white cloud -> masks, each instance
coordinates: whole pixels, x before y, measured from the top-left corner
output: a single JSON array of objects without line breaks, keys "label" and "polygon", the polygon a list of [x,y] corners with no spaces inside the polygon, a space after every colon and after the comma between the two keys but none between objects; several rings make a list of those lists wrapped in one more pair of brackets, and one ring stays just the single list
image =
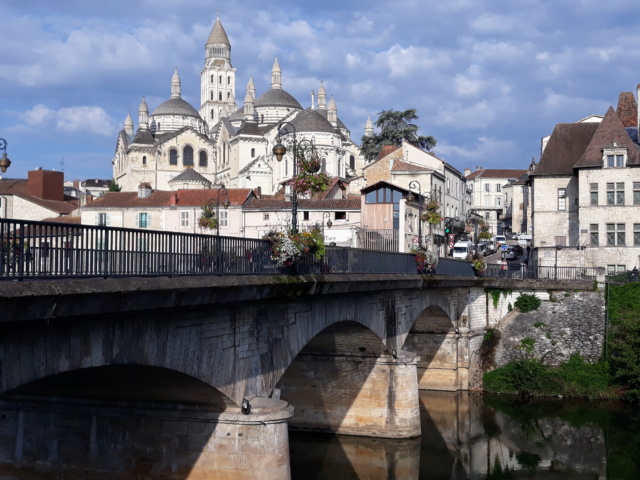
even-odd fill
[{"label": "white cloud", "polygon": [[82,106],[63,108],[56,110],[51,109],[42,104],[34,106],[31,110],[24,112],[21,116],[22,120],[30,127],[46,128],[50,128],[69,133],[79,133],[84,132],[95,135],[102,136],[114,136],[118,130],[116,123],[101,107],[91,106]]},{"label": "white cloud", "polygon": [[448,106],[439,108],[435,121],[438,125],[463,126],[474,128],[488,128],[496,116],[496,106],[485,100],[473,104],[469,105],[459,105],[456,107]]},{"label": "white cloud", "polygon": [[390,78],[409,77],[419,72],[424,72],[436,68],[448,65],[450,61],[448,54],[444,51],[432,50],[426,47],[420,47],[412,46],[404,48],[396,44],[386,51],[376,54],[374,61],[374,65],[379,68],[388,69]]}]

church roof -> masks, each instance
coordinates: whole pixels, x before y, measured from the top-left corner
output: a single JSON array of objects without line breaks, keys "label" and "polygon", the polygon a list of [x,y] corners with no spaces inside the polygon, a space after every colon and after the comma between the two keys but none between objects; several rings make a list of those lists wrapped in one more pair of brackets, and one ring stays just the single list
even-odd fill
[{"label": "church roof", "polygon": [[574,165],[580,160],[596,131],[599,127],[600,123],[589,122],[585,123],[562,123],[556,125],[542,154],[539,162],[531,176],[552,175],[572,175]]},{"label": "church roof", "polygon": [[255,121],[245,121],[241,126],[236,133],[238,135],[246,135],[263,136],[262,130],[260,129]]},{"label": "church roof", "polygon": [[169,183],[185,183],[183,182],[199,183],[211,185],[211,181],[210,181],[200,174],[191,168],[187,168],[182,172],[178,175],[169,181]]},{"label": "church roof", "polygon": [[154,145],[155,141],[151,133],[148,129],[138,129],[134,138],[131,143],[133,144]]},{"label": "church roof", "polygon": [[194,107],[180,97],[174,97],[165,101],[158,106],[151,115],[153,117],[161,115],[180,115],[201,118],[199,114]]},{"label": "church roof", "polygon": [[296,116],[291,122],[295,127],[297,132],[317,132],[336,133],[335,129],[327,119],[316,110],[311,109],[307,109]]},{"label": "church roof", "polygon": [[262,107],[287,107],[302,110],[302,107],[298,101],[291,95],[283,89],[276,88],[272,88],[257,98],[254,103],[255,108]]},{"label": "church roof", "polygon": [[206,43],[207,45],[212,44],[220,44],[225,45],[231,48],[230,42],[224,29],[218,17],[211,31]]}]

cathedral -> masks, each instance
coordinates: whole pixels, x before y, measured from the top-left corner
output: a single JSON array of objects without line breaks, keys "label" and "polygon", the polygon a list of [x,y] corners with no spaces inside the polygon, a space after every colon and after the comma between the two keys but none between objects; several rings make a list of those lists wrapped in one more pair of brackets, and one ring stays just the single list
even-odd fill
[{"label": "cathedral", "polygon": [[[349,130],[338,117],[336,103],[332,96],[328,102],[324,85],[320,85],[316,94],[311,92],[310,106],[306,109],[282,87],[280,66],[276,57],[272,69],[270,89],[258,96],[252,78],[248,82],[242,108],[236,105],[236,71],[231,62],[231,45],[218,15],[205,46],[205,58],[200,77],[201,104],[198,111],[181,97],[181,81],[177,68],[171,80],[171,96],[151,112],[143,96],[138,112],[137,130],[129,113],[119,134],[113,163],[113,177],[124,191],[137,191],[140,184],[148,184],[155,190],[201,189],[223,184],[228,188],[260,188],[263,194],[273,194],[293,175],[293,131],[299,146],[314,145],[322,169],[328,176],[348,179],[361,175],[364,162],[358,147],[351,139]],[[289,149],[281,162],[276,161],[271,149],[279,141]]]}]

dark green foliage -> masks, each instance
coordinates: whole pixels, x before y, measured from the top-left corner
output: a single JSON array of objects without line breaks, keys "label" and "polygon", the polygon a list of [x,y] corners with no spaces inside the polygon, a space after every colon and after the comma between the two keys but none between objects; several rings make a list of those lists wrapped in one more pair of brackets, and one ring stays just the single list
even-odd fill
[{"label": "dark green foliage", "polygon": [[387,110],[380,112],[375,124],[379,131],[379,133],[369,136],[362,136],[361,152],[368,162],[375,159],[379,153],[383,145],[393,145],[400,146],[404,140],[413,145],[424,150],[429,151],[436,146],[436,140],[432,137],[419,136],[417,133],[419,127],[411,122],[419,118],[415,109],[410,109],[403,111]]},{"label": "dark green foliage", "polygon": [[573,355],[568,361],[557,367],[548,367],[543,365],[536,359],[527,358],[511,362],[505,366],[484,374],[484,386],[486,391],[497,393],[516,393],[522,396],[537,395],[590,398],[593,399],[616,398],[617,394],[611,383],[612,378],[608,364],[603,361],[593,364],[588,364],[579,355]]},{"label": "dark green foliage", "polygon": [[109,192],[120,192],[121,190],[121,186],[117,183],[115,179],[112,179],[109,183]]},{"label": "dark green foliage", "polygon": [[492,340],[495,336],[495,330],[493,329],[488,329],[485,334],[483,338],[484,343],[485,342],[488,342]]},{"label": "dark green foliage", "polygon": [[619,286],[607,286],[608,308],[610,325],[608,343],[609,359],[614,377],[616,381],[627,386],[626,396],[629,400],[640,402],[640,282],[633,282]]},{"label": "dark green foliage", "polygon": [[538,329],[541,328],[549,326],[543,322],[536,322],[533,326]]},{"label": "dark green foliage", "polygon": [[520,312],[525,313],[538,309],[541,304],[541,300],[534,295],[530,294],[521,294],[515,302],[515,306]]},{"label": "dark green foliage", "polygon": [[494,308],[498,308],[499,299],[502,294],[505,298],[512,293],[512,289],[489,288],[485,288],[485,292],[491,296],[493,303]]},{"label": "dark green foliage", "polygon": [[534,453],[524,451],[522,452],[516,453],[516,458],[518,462],[523,468],[532,469],[532,470],[536,469],[539,464],[541,460],[540,456]]},{"label": "dark green foliage", "polygon": [[510,313],[513,309],[513,305],[510,303],[509,303],[507,308]]}]

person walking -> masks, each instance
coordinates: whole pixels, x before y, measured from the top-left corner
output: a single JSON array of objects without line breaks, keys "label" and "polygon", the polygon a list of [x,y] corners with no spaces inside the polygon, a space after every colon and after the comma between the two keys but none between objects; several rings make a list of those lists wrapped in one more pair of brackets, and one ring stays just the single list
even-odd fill
[{"label": "person walking", "polygon": [[501,277],[505,277],[507,274],[508,265],[506,260],[507,259],[503,258],[501,264],[500,273]]}]

